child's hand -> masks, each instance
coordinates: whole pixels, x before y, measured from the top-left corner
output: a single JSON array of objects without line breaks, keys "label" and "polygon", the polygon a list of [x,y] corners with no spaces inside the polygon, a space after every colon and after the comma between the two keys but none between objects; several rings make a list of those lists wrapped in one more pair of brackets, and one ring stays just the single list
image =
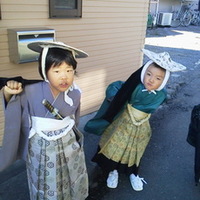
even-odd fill
[{"label": "child's hand", "polygon": [[8,93],[6,94],[11,94],[12,95],[21,93],[23,91],[22,87],[22,83],[16,81],[10,80],[12,81],[8,81],[6,86],[4,88],[4,92]]},{"label": "child's hand", "polygon": [[8,81],[6,86],[4,86],[4,90],[3,91],[6,102],[7,102],[11,99],[12,95],[16,94],[20,94],[23,90],[22,85],[22,83],[16,81],[10,80],[12,81]]}]

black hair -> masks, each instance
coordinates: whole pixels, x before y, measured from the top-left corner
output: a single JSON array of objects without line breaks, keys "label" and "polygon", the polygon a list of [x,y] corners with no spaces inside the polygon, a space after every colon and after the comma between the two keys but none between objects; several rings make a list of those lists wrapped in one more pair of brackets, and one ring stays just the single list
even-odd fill
[{"label": "black hair", "polygon": [[[67,64],[72,66],[75,71],[77,67],[77,62],[74,57],[71,51],[65,49],[57,48],[49,48],[48,51],[46,58],[45,67],[45,74],[47,74],[48,70],[53,66],[58,66],[62,64],[63,62],[67,63]],[[42,56],[42,52],[41,52],[38,60],[39,62],[39,66],[38,68],[40,76],[44,79],[42,72],[41,60]]]},{"label": "black hair", "polygon": [[133,92],[138,84],[141,83],[140,77],[143,66],[140,68],[131,75],[125,82],[117,93],[112,101],[109,106],[106,112],[102,118],[111,123],[116,115],[118,114],[124,105],[130,98]]}]

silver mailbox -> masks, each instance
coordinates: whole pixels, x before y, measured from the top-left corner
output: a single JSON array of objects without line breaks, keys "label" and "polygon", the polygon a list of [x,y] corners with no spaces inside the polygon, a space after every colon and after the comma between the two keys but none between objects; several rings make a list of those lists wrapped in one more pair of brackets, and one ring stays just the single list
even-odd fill
[{"label": "silver mailbox", "polygon": [[55,41],[55,31],[54,29],[42,28],[34,28],[24,29],[20,28],[22,29],[8,29],[8,36],[9,54],[11,62],[17,63],[24,63],[37,61],[39,55],[38,53],[31,50],[27,47],[28,44],[32,42],[43,41]]}]

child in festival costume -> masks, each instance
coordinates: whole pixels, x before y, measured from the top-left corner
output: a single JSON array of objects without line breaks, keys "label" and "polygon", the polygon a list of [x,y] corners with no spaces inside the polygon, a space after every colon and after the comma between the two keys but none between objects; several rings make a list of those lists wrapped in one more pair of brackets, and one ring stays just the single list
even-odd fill
[{"label": "child in festival costume", "polygon": [[89,56],[84,52],[60,42],[35,42],[28,45],[30,49],[40,53],[39,62],[39,72],[44,81],[24,86],[19,82],[13,80],[9,80],[3,90],[5,101],[5,133],[3,145],[0,151],[0,170],[4,169],[17,159],[22,157],[26,162],[28,180],[31,200],[84,200],[88,195],[88,179],[83,148],[83,136],[74,125],[78,123],[80,110],[80,100],[81,94],[79,88],[73,83],[77,63],[76,58],[83,58]]},{"label": "child in festival costume", "polygon": [[[107,186],[110,188],[116,188],[118,184],[119,172],[129,174],[131,185],[135,191],[139,191],[143,190],[143,185],[144,179],[139,177],[138,172],[140,161],[146,148],[151,136],[151,130],[149,122],[149,119],[152,113],[163,103],[166,98],[166,92],[164,88],[170,76],[170,72],[179,71],[186,69],[183,65],[177,63],[171,60],[169,54],[166,52],[158,54],[144,49],[143,52],[151,59],[146,64],[130,76],[125,83],[118,81],[109,85],[106,91],[106,97],[102,105],[94,118],[86,123],[85,130],[92,133],[93,131],[98,134],[105,128],[100,140],[97,152],[93,158],[92,161],[98,164],[108,176],[107,181]],[[114,98],[112,97],[114,93],[116,93]]]}]

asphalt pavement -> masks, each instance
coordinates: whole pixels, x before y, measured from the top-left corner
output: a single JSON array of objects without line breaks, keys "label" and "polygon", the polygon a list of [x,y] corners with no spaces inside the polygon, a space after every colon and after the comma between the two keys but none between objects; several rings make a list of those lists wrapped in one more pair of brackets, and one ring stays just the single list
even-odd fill
[{"label": "asphalt pavement", "polygon": [[[159,53],[165,51],[169,52],[173,60],[179,62],[187,67],[187,71],[181,72],[173,73],[170,78],[167,88],[168,92],[168,99],[152,116],[150,120],[152,128],[153,134],[149,144],[141,161],[140,174],[147,182],[144,186],[144,190],[138,193],[132,189],[128,178],[124,175],[120,175],[119,180],[119,186],[115,189],[110,189],[106,187],[105,178],[98,167],[90,161],[95,152],[100,138],[98,136],[87,133],[83,131],[84,124],[95,115],[94,113],[81,117],[79,128],[83,133],[85,137],[85,151],[90,183],[90,195],[87,200],[200,200],[200,186],[195,186],[194,181],[194,174],[193,170],[194,162],[194,148],[187,143],[186,140],[191,111],[193,106],[200,103],[200,27],[194,26],[176,28],[166,27],[159,27],[152,29],[148,29],[145,41],[145,48]],[[24,161],[18,161],[0,174],[0,200],[29,200],[29,197],[25,165]],[[148,59],[144,57],[144,62]]]}]

